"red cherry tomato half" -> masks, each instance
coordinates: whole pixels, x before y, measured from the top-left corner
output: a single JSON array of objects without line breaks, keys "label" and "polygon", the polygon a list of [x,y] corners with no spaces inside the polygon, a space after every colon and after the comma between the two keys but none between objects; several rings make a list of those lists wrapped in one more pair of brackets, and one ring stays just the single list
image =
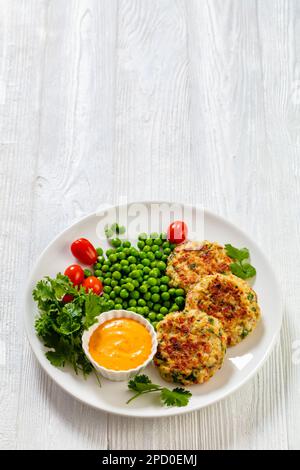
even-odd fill
[{"label": "red cherry tomato half", "polygon": [[74,296],[70,294],[65,294],[62,300],[64,304],[66,304],[72,302],[74,298]]},{"label": "red cherry tomato half", "polygon": [[188,229],[186,223],[182,221],[173,221],[175,222],[171,223],[168,229],[167,236],[168,240],[172,243],[179,244],[183,242],[187,239]]},{"label": "red cherry tomato half", "polygon": [[96,250],[92,244],[88,240],[84,238],[80,238],[72,243],[71,247],[71,251],[74,257],[84,264],[88,265],[92,265],[96,263],[98,255],[97,254]]},{"label": "red cherry tomato half", "polygon": [[102,293],[103,287],[102,283],[97,277],[93,276],[89,276],[84,280],[83,284],[82,284],[86,291],[86,292],[90,292],[88,291],[91,290],[97,295],[99,295]]},{"label": "red cherry tomato half", "polygon": [[82,283],[84,279],[84,272],[81,266],[74,264],[73,264],[66,269],[64,273],[71,281],[75,287],[76,286],[82,284]]}]

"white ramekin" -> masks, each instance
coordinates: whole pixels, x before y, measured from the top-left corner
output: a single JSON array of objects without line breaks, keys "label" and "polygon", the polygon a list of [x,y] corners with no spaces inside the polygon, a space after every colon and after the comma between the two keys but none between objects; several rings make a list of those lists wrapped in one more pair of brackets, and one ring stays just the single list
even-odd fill
[{"label": "white ramekin", "polygon": [[[156,333],[152,325],[144,318],[140,315],[130,311],[124,310],[111,310],[103,313],[96,318],[97,322],[84,332],[82,338],[82,347],[87,357],[97,371],[104,377],[113,381],[125,381],[137,374],[151,362],[157,350],[157,342]],[[136,368],[122,371],[117,371],[105,368],[97,363],[89,353],[89,344],[90,338],[94,331],[103,323],[114,318],[130,318],[144,325],[151,336],[152,344],[151,353],[145,362]]]}]

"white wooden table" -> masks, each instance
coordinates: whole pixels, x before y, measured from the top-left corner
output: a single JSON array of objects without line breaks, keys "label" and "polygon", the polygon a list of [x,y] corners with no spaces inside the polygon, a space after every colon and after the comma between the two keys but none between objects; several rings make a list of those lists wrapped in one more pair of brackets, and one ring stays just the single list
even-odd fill
[{"label": "white wooden table", "polygon": [[[300,45],[300,2],[296,0],[118,0],[0,0],[0,215],[1,292],[0,369],[0,448],[51,449],[57,448],[128,449],[175,449],[300,448],[300,356],[295,349],[300,339]],[[255,238],[271,259],[280,279],[284,295],[284,320],[280,342],[259,374],[239,391],[220,403],[189,415],[163,420],[138,420],[106,415],[83,405],[63,392],[42,371],[31,352],[23,328],[23,289],[32,266],[41,251],[55,235],[74,221],[97,208],[100,203],[158,198],[201,204],[233,221]]]}]

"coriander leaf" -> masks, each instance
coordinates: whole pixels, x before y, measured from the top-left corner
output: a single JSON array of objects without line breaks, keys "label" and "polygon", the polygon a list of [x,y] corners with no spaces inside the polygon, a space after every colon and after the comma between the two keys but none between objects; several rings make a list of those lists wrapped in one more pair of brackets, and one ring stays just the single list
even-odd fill
[{"label": "coriander leaf", "polygon": [[134,391],[141,392],[154,390],[158,390],[161,386],[152,383],[148,376],[147,376],[143,374],[141,375],[137,375],[132,379],[129,381],[128,386],[129,389]]},{"label": "coriander leaf", "polygon": [[71,346],[69,342],[63,338],[60,338],[58,343],[54,351],[50,351],[46,352],[46,356],[47,358],[51,363],[53,365],[57,367],[63,367],[65,364],[69,359],[71,351]]},{"label": "coriander leaf", "polygon": [[245,274],[245,278],[250,278],[255,276],[256,274],[256,270],[251,264],[247,263],[246,263],[241,266],[243,266],[243,270]]},{"label": "coriander leaf", "polygon": [[73,303],[67,303],[63,308],[57,319],[57,321],[59,328],[59,332],[64,335],[69,335],[79,330],[81,327],[82,310],[81,307],[77,306]]},{"label": "coriander leaf", "polygon": [[249,258],[249,250],[246,248],[239,249],[235,247],[234,247],[230,244],[225,244],[226,254],[231,258],[235,260],[241,261]]},{"label": "coriander leaf", "polygon": [[237,263],[234,263],[230,264],[230,267],[232,274],[237,275],[235,276],[239,277],[243,279],[246,279],[246,276],[241,265]]},{"label": "coriander leaf", "polygon": [[161,399],[165,405],[170,406],[176,406],[180,407],[185,406],[187,405],[192,394],[187,390],[180,388],[177,387],[172,390],[166,389],[168,388],[163,388],[161,392]]},{"label": "coriander leaf", "polygon": [[96,320],[95,318],[101,313],[102,313],[102,301],[101,297],[98,296],[90,292],[86,297],[85,300],[85,313],[84,328],[87,329],[94,324]]}]

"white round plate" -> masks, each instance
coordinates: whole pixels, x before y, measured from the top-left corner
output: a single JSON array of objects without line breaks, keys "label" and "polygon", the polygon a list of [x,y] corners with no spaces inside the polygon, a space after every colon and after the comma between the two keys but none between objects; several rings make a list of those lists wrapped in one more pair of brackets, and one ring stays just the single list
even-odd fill
[{"label": "white round plate", "polygon": [[[103,214],[93,214],[84,218],[60,234],[42,253],[30,277],[26,293],[26,310],[25,323],[30,344],[39,362],[52,379],[66,391],[81,401],[98,409],[115,414],[138,417],[161,417],[185,413],[205,407],[222,399],[239,388],[254,375],[266,359],[274,344],[281,327],[282,313],[279,289],[273,270],[261,250],[246,234],[224,219],[206,210],[181,204],[182,210],[193,211],[193,216],[200,220],[203,213],[203,226],[198,238],[218,242],[222,244],[229,243],[235,246],[250,248],[251,262],[256,268],[257,272],[253,287],[257,293],[262,312],[262,319],[254,332],[241,343],[229,349],[223,366],[207,384],[190,386],[192,397],[187,407],[163,407],[155,394],[149,394],[134,401],[127,405],[126,402],[132,395],[125,382],[114,383],[101,378],[101,389],[92,373],[86,380],[81,376],[77,376],[68,368],[57,368],[51,365],[45,356],[45,349],[36,335],[34,328],[34,321],[37,314],[37,308],[32,298],[32,291],[37,281],[46,275],[54,276],[59,272],[64,272],[65,267],[74,262],[69,247],[72,241],[80,237],[86,237],[97,246],[102,245],[105,249],[109,246],[99,238],[99,223]],[[139,216],[140,230],[148,233],[150,205],[163,204],[166,212],[170,203],[145,202],[143,214]],[[153,365],[147,367],[145,373],[150,376],[153,382],[172,387],[172,384],[166,384],[160,377]],[[116,219],[116,209],[126,211],[129,205],[112,208],[106,212],[112,224]],[[151,231],[160,231],[166,227],[161,227],[161,219],[156,221],[152,214],[151,221]]]}]

